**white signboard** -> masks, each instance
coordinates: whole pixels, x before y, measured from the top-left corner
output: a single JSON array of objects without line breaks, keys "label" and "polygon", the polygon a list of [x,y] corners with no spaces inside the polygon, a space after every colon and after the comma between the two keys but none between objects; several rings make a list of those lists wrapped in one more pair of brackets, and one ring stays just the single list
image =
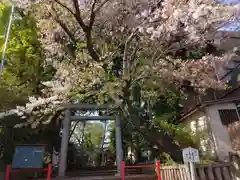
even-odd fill
[{"label": "white signboard", "polygon": [[196,149],[189,147],[182,150],[184,151],[182,151],[183,159],[184,163],[191,162],[199,163],[200,161],[199,155],[199,151]]}]

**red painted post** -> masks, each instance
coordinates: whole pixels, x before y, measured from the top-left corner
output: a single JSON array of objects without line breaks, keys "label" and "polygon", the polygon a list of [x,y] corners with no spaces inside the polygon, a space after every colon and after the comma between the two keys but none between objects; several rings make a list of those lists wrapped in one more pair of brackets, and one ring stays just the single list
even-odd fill
[{"label": "red painted post", "polygon": [[156,162],[157,175],[157,179],[160,180],[161,180],[161,176],[160,167],[160,161],[158,159]]},{"label": "red painted post", "polygon": [[10,175],[11,169],[11,165],[8,165],[6,169],[5,180],[10,180]]},{"label": "red painted post", "polygon": [[123,160],[121,163],[121,180],[125,180],[125,162]]},{"label": "red painted post", "polygon": [[48,165],[47,176],[47,180],[51,180],[52,168],[52,164],[50,164]]}]

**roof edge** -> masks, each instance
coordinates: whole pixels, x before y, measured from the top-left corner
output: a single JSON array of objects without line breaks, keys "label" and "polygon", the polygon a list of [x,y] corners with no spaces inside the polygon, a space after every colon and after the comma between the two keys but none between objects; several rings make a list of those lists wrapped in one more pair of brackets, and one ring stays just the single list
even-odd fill
[{"label": "roof edge", "polygon": [[221,103],[227,103],[231,102],[240,101],[240,97],[233,97],[235,98],[230,98],[220,99],[216,100],[206,101],[200,105],[200,104],[196,106],[188,112],[184,114],[180,120],[178,121],[183,122],[184,122],[186,118],[193,114],[199,110],[207,106]]}]

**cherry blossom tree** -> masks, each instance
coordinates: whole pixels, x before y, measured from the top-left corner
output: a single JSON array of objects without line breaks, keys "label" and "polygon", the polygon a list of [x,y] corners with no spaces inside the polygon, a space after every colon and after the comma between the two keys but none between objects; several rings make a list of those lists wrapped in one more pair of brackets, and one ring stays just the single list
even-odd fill
[{"label": "cherry blossom tree", "polygon": [[[23,117],[31,116],[26,124],[34,124],[33,127],[40,123],[51,121],[52,113],[62,109],[61,104],[77,100],[82,102],[111,103],[113,108],[119,108],[134,127],[139,127],[139,120],[138,111],[142,108],[141,104],[146,104],[149,111],[170,87],[180,87],[182,80],[188,80],[199,91],[203,91],[207,88],[223,88],[225,84],[216,78],[216,70],[229,60],[231,53],[219,54],[216,49],[212,50],[209,46],[214,46],[214,35],[224,22],[228,22],[236,19],[240,9],[240,5],[232,5],[220,4],[213,0],[103,0],[41,0],[37,1],[27,0],[16,0],[16,4],[28,11],[37,19],[40,30],[39,35],[47,57],[47,62],[55,66],[57,70],[54,78],[50,81],[42,83],[47,87],[43,90],[43,97],[30,98],[30,102],[24,107],[17,107],[16,112]],[[177,146],[167,146],[168,150]]]},{"label": "cherry blossom tree", "polygon": [[[193,86],[199,89],[203,89],[211,87],[216,88],[222,88],[224,84],[216,79],[216,67],[220,67],[230,57],[222,56],[217,56],[211,52],[205,52],[197,57],[193,56],[202,49],[206,49],[206,43],[209,43],[217,29],[224,22],[228,22],[235,19],[239,9],[239,5],[231,5],[219,4],[213,0],[197,0],[183,1],[185,0],[157,1],[134,0],[126,1],[122,0],[84,1],[71,0],[65,1],[58,0],[44,1],[39,1],[26,0],[14,2],[29,11],[37,18],[42,42],[45,48],[45,52],[49,59],[48,63],[54,64],[58,70],[54,79],[50,82],[42,82],[47,87],[45,93],[49,96],[57,96],[62,100],[68,101],[70,95],[74,91],[80,91],[83,89],[87,92],[91,92],[96,85],[101,87],[101,95],[104,92],[111,92],[111,88],[117,89],[112,95],[111,93],[107,96],[117,96],[122,95],[125,80],[131,79],[131,82],[145,82],[149,77],[154,78],[154,83],[165,80],[171,83],[177,83],[184,79],[191,81]],[[116,81],[111,81],[106,75],[107,70],[114,66],[113,59],[120,55],[122,59],[122,65],[117,74],[123,76]],[[115,98],[120,104],[122,99]],[[137,64],[141,61],[141,65]]]}]

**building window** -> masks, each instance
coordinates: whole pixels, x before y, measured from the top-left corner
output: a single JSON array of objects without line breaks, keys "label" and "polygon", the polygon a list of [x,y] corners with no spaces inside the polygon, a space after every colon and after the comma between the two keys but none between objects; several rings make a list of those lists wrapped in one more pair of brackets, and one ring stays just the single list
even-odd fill
[{"label": "building window", "polygon": [[240,120],[238,114],[237,110],[235,109],[219,109],[221,110],[217,110],[219,111],[219,115],[222,123],[223,125],[228,126],[228,125]]}]

